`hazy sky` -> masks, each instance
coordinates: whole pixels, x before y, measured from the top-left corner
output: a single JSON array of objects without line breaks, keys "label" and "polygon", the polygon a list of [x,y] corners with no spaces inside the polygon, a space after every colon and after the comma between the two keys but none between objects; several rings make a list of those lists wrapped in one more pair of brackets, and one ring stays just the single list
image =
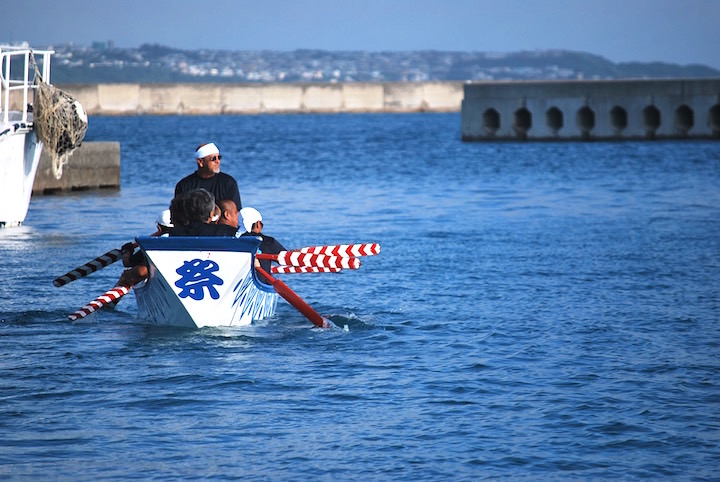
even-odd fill
[{"label": "hazy sky", "polygon": [[118,1],[76,0],[0,0],[0,43],[27,40],[32,46],[71,42],[88,46],[94,41],[113,40],[118,47],[137,47],[144,43],[156,43],[184,49],[207,48],[237,50],[293,50],[299,48],[313,48],[329,50],[440,50],[510,52],[522,50],[557,49],[584,51],[600,55],[612,61],[661,61],[680,64],[701,63],[720,69],[720,0],[254,0],[132,0]]}]

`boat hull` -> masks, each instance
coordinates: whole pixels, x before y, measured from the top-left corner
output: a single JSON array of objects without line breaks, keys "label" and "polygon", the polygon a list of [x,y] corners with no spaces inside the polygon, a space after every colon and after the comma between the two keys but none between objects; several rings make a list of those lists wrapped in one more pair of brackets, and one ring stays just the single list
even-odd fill
[{"label": "boat hull", "polygon": [[[37,69],[42,64],[42,77],[46,83],[50,83],[50,57],[54,52],[50,50],[35,50],[26,45],[10,46],[0,45],[0,133],[0,227],[20,226],[24,221],[27,214],[35,178],[39,163],[43,145],[37,138],[33,117],[33,111],[28,103],[34,100],[34,93],[38,87],[36,76]],[[14,99],[17,105],[13,107],[11,103]]]},{"label": "boat hull", "polygon": [[32,192],[35,177],[39,163],[43,145],[37,141],[35,133],[32,128],[32,122],[13,122],[6,124],[0,122],[0,227],[20,226],[24,221],[27,214]]},{"label": "boat hull", "polygon": [[196,328],[207,327],[250,325],[253,321],[265,319],[275,314],[278,296],[272,287],[259,281],[253,268],[254,258],[260,242],[256,237],[140,237],[136,240],[148,259],[149,276],[146,281],[137,285],[134,290],[138,306],[138,319],[153,324]]}]

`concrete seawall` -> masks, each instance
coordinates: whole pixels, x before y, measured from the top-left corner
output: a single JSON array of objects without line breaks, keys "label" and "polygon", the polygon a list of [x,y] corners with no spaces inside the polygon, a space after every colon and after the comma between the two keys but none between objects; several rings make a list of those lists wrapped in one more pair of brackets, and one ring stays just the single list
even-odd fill
[{"label": "concrete seawall", "polygon": [[120,142],[85,142],[70,155],[68,162],[64,167],[61,179],[56,179],[52,172],[52,162],[50,154],[44,148],[42,153],[33,187],[33,195],[48,194],[63,191],[72,191],[103,188],[120,188]]},{"label": "concrete seawall", "polygon": [[72,84],[55,85],[78,99],[89,115],[180,115],[257,114],[267,113],[418,112],[456,112],[460,110],[463,94],[463,82],[426,82],[422,83],[383,83],[251,84]]}]

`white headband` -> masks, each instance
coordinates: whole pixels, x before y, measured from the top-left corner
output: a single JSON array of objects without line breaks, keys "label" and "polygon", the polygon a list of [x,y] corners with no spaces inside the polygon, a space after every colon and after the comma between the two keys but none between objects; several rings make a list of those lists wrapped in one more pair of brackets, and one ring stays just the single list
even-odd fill
[{"label": "white headband", "polygon": [[209,143],[204,145],[197,150],[195,154],[195,159],[200,159],[213,154],[219,154],[219,150],[214,143]]}]

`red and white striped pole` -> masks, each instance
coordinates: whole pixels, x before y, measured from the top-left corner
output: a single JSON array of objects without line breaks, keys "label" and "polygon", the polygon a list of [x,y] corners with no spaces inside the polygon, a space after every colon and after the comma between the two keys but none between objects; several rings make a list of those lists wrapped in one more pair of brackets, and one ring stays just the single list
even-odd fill
[{"label": "red and white striped pole", "polygon": [[332,273],[341,272],[343,268],[335,267],[328,267],[306,266],[298,266],[276,265],[271,266],[271,272],[274,274],[304,273]]},{"label": "red and white striped pole", "polygon": [[357,269],[361,266],[359,258],[331,256],[320,254],[305,253],[294,251],[282,251],[276,254],[259,253],[255,256],[259,259],[277,261],[280,265],[295,266],[324,267],[336,268]]},{"label": "red and white striped pole", "polygon": [[354,244],[331,245],[304,247],[293,251],[304,253],[319,254],[341,257],[355,257],[376,255],[380,253],[380,245],[376,243],[358,243]]},{"label": "red and white striped pole", "polygon": [[117,302],[122,297],[129,292],[130,288],[123,286],[117,286],[106,292],[95,299],[75,312],[69,315],[68,317],[71,321],[75,321],[79,319],[84,318],[106,305]]}]

